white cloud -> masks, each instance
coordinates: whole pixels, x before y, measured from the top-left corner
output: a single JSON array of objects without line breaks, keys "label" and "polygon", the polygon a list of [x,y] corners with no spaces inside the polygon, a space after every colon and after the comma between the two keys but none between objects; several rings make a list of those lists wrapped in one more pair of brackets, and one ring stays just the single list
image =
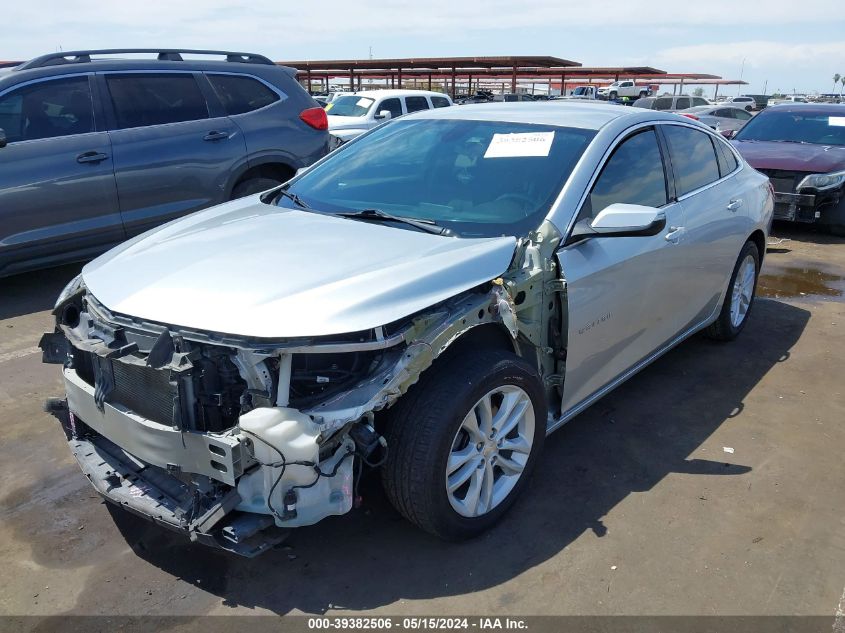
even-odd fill
[{"label": "white cloud", "polygon": [[738,67],[744,59],[747,68],[760,68],[774,65],[784,67],[807,67],[845,60],[845,41],[801,43],[788,44],[783,42],[769,41],[740,41],[731,43],[703,44],[668,48],[658,51],[653,57],[655,63],[688,68],[695,66],[709,67],[730,65]]},{"label": "white cloud", "polygon": [[582,28],[596,29],[596,37],[601,38],[603,28],[626,27],[643,29],[632,43],[641,46],[658,30],[675,27],[724,26],[726,15],[732,25],[748,24],[759,27],[828,21],[841,9],[841,0],[803,0],[798,11],[793,0],[767,0],[764,10],[758,3],[719,0],[697,3],[674,0],[605,0],[597,3],[580,0],[531,0],[522,3],[509,0],[431,0],[417,4],[395,0],[325,0],[295,3],[276,0],[253,0],[246,6],[226,0],[152,0],[104,3],[100,0],[66,0],[62,2],[9,4],[4,9],[4,29],[0,57],[28,57],[57,48],[100,48],[108,46],[194,46],[251,49],[286,58],[301,57],[295,51],[304,47],[314,50],[321,41],[355,40],[355,51],[370,34],[391,34],[398,37],[431,36],[431,55],[447,54],[451,51],[439,51],[437,37],[459,38],[462,33],[492,31],[498,47],[508,48],[508,30],[540,28],[561,28],[561,39],[556,42],[537,42],[539,48],[565,48],[567,31]]}]

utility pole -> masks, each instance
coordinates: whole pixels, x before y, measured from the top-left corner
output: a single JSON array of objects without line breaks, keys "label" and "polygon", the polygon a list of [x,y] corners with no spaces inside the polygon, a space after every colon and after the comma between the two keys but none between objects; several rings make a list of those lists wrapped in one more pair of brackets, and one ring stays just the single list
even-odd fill
[{"label": "utility pole", "polygon": [[[743,77],[744,71],[744,66],[746,59],[747,58],[743,57],[742,62],[740,75],[739,79],[741,82]],[[739,96],[741,91],[742,84],[739,84],[737,88],[737,96]]]}]

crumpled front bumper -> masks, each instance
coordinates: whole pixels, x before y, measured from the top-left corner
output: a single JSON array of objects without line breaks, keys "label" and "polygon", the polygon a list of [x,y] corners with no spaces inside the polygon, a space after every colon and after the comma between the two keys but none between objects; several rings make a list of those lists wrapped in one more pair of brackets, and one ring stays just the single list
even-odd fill
[{"label": "crumpled front bumper", "polygon": [[247,557],[253,557],[283,541],[290,531],[275,526],[271,517],[233,510],[241,500],[235,488],[214,498],[205,496],[165,470],[143,462],[104,437],[90,431],[88,427],[68,410],[66,400],[51,401],[49,410],[62,424],[72,452],[85,476],[104,499],[154,523],[180,533],[192,541],[229,551]]}]

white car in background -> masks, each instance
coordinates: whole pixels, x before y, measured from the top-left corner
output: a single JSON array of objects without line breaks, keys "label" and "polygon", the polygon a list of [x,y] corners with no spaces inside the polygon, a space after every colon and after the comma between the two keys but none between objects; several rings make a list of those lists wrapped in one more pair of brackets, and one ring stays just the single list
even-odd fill
[{"label": "white car in background", "polygon": [[454,104],[446,94],[419,90],[389,90],[385,89],[355,92],[340,96],[326,106],[330,134],[335,138],[331,140],[335,147],[352,139],[386,121],[409,113],[431,109],[449,107]]},{"label": "white car in background", "polygon": [[739,96],[728,99],[725,103],[725,105],[730,105],[736,107],[740,107],[750,112],[758,107],[755,98],[748,96]]}]

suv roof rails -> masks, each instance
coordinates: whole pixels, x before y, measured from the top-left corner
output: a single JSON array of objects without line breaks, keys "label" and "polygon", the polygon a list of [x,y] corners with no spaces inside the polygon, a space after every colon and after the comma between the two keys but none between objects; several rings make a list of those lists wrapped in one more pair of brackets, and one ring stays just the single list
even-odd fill
[{"label": "suv roof rails", "polygon": [[226,62],[276,65],[271,60],[264,56],[251,53],[209,50],[179,49],[157,49],[110,49],[60,52],[43,55],[32,59],[16,67],[16,71],[50,66],[77,63],[90,63],[92,55],[144,54],[157,54],[157,61],[183,61],[182,54],[225,56]]}]

